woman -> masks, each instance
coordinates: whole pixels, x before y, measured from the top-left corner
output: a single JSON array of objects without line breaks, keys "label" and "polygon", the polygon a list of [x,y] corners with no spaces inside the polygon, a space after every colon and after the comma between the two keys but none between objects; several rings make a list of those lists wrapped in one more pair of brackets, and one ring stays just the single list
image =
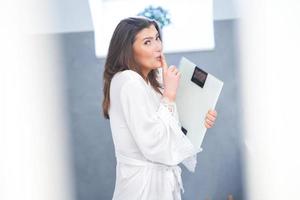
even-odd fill
[{"label": "woman", "polygon": [[[118,200],[176,200],[181,199],[180,189],[183,189],[181,179],[181,170],[178,164],[182,162],[190,171],[194,170],[196,162],[196,154],[202,150],[195,149],[187,137],[182,133],[175,102],[180,75],[175,66],[168,67],[162,51],[161,33],[156,22],[147,18],[137,17],[132,17],[123,20],[118,24],[111,39],[104,71],[104,92],[103,109],[104,115],[110,122],[117,162],[116,171],[116,184],[113,199]],[[212,127],[216,118],[216,111],[208,111],[204,125],[208,128]],[[158,70],[162,66],[163,87],[158,79]]]}]

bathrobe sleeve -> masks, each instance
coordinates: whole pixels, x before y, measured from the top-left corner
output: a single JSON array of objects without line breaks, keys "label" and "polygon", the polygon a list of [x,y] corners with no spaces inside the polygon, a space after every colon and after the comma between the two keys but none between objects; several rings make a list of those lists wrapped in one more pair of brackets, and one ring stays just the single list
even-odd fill
[{"label": "bathrobe sleeve", "polygon": [[177,113],[176,104],[172,105],[176,108],[171,112],[162,100],[158,107],[154,107],[146,87],[140,80],[131,80],[123,84],[120,95],[120,99],[125,120],[132,135],[135,141],[145,158],[149,160],[149,161],[161,163],[167,165],[176,165],[183,161],[183,160],[193,158],[200,150],[196,149],[189,140],[183,133],[177,118]]}]

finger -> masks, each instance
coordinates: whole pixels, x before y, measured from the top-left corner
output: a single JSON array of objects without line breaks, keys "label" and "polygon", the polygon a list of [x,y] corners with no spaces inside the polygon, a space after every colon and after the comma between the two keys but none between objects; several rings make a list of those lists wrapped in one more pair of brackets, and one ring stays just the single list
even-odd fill
[{"label": "finger", "polygon": [[172,72],[170,73],[176,76],[177,75],[179,71],[176,67],[177,66],[171,65],[173,66],[170,66],[168,70],[170,71],[168,72]]},{"label": "finger", "polygon": [[210,126],[206,124],[205,123],[205,126],[207,129],[212,127]]},{"label": "finger", "polygon": [[213,115],[209,114],[207,114],[206,118],[210,120],[211,121],[215,121],[216,119],[217,118]]},{"label": "finger", "polygon": [[214,123],[216,121],[213,119],[211,119],[207,117],[206,116],[205,121],[210,123]]},{"label": "finger", "polygon": [[169,67],[167,68],[172,72],[174,72],[176,69],[177,68],[173,65],[172,65]]},{"label": "finger", "polygon": [[211,108],[208,112],[208,114],[213,116],[216,117],[217,117],[217,113],[216,110],[211,110]]},{"label": "finger", "polygon": [[163,72],[166,72],[168,68],[168,67],[165,57],[163,53],[161,53],[161,59]]},{"label": "finger", "polygon": [[217,117],[215,113],[208,112],[206,115],[207,118],[211,120],[216,120]]},{"label": "finger", "polygon": [[207,128],[211,128],[213,126],[207,123],[205,123],[205,127]]},{"label": "finger", "polygon": [[177,74],[179,71],[176,67],[175,65],[173,72],[173,73]]},{"label": "finger", "polygon": [[205,126],[210,128],[211,127],[215,124],[214,123],[207,121],[205,121]]}]

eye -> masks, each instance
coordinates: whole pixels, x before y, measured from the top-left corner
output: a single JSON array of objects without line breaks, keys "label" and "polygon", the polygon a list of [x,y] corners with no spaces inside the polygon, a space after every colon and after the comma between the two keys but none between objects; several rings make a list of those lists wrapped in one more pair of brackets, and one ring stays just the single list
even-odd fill
[{"label": "eye", "polygon": [[148,45],[152,42],[150,40],[146,40],[144,43],[146,45]]}]

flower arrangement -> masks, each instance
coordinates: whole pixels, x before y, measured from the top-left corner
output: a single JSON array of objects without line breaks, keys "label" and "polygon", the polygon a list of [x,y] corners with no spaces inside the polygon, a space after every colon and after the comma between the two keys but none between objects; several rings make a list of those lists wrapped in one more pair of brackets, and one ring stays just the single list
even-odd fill
[{"label": "flower arrangement", "polygon": [[138,13],[138,16],[143,16],[148,18],[153,19],[157,21],[161,29],[165,26],[169,25],[171,22],[170,16],[169,12],[161,7],[162,6],[155,7],[151,5],[147,7],[142,12]]}]

